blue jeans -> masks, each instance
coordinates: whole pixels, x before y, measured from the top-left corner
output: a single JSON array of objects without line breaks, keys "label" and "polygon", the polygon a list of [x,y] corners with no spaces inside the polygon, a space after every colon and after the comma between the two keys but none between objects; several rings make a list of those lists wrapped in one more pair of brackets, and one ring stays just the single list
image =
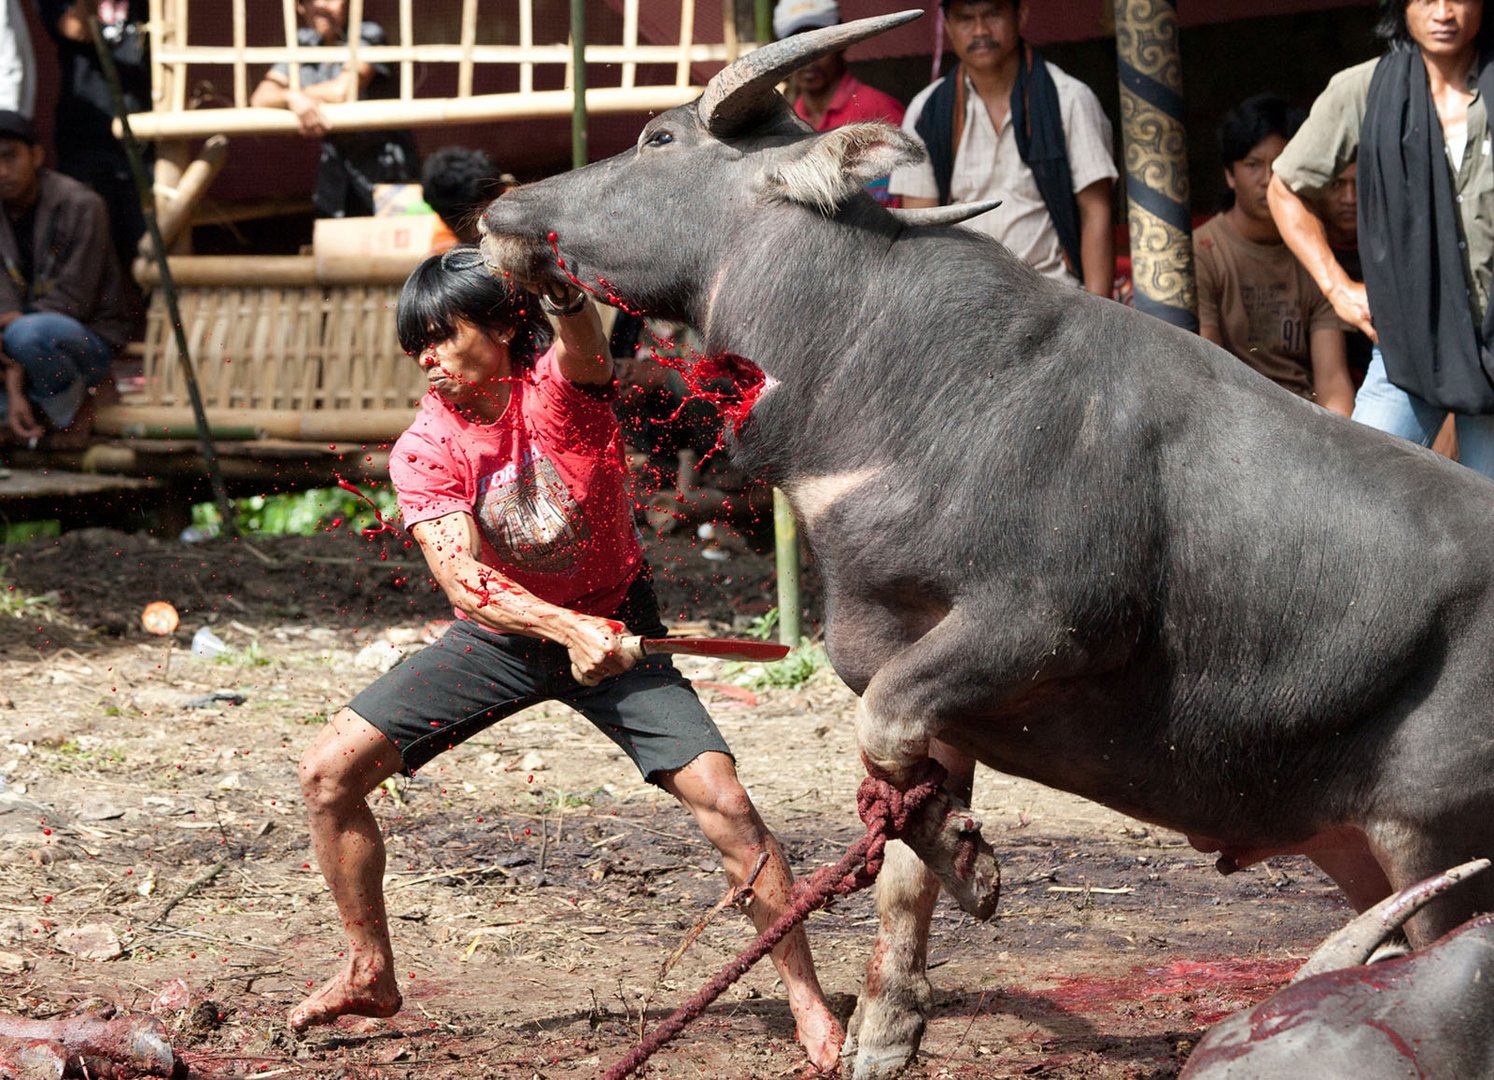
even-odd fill
[{"label": "blue jeans", "polygon": [[[1376,345],[1364,382],[1357,395],[1352,416],[1354,420],[1388,433],[1430,447],[1449,412],[1436,406],[1392,384],[1387,378],[1382,353]],[[1494,415],[1474,415],[1454,414],[1460,463],[1494,480]]]},{"label": "blue jeans", "polygon": [[[75,420],[87,389],[107,379],[114,350],[112,345],[72,317],[56,313],[42,312],[20,316],[3,330],[3,352],[24,371],[27,398],[39,408],[54,428],[65,429]],[[4,390],[0,388],[0,423],[8,411],[8,401]]]}]

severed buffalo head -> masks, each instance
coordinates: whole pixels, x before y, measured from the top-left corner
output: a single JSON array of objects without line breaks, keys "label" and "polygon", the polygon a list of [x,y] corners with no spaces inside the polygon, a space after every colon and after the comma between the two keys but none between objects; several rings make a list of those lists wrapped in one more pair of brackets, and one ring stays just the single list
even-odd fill
[{"label": "severed buffalo head", "polygon": [[[577,280],[606,302],[700,327],[718,269],[730,258],[744,232],[763,228],[767,219],[787,214],[836,215],[851,204],[863,204],[885,214],[861,191],[865,184],[924,154],[921,145],[896,127],[881,122],[859,123],[815,135],[799,120],[775,86],[792,71],[813,60],[920,16],[915,9],[800,34],[753,51],[716,74],[697,101],[669,110],[646,123],[635,147],[600,163],[512,190],[491,204],[481,219],[482,247],[491,268],[533,288]],[[763,273],[782,273],[784,269],[764,265]]]}]

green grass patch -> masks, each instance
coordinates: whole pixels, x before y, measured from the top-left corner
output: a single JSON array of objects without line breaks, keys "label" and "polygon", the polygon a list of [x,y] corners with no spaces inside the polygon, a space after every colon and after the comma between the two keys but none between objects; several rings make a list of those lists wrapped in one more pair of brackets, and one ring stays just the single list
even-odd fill
[{"label": "green grass patch", "polygon": [[[346,529],[356,531],[377,527],[378,520],[372,507],[356,495],[340,488],[319,488],[294,493],[254,496],[235,500],[234,505],[238,527],[245,535],[311,535],[318,532]],[[397,518],[397,501],[392,486],[386,483],[369,483],[360,489],[377,508],[378,514],[391,521]],[[221,526],[221,518],[214,503],[194,504],[191,523],[198,529],[211,534]]]},{"label": "green grass patch", "polygon": [[0,614],[14,618],[32,618],[47,612],[55,602],[55,597],[50,595],[36,596],[25,593],[9,579],[4,567],[0,565]]},{"label": "green grass patch", "polygon": [[61,521],[54,519],[36,521],[0,523],[0,543],[7,544],[22,543],[31,540],[53,538],[61,536]]}]

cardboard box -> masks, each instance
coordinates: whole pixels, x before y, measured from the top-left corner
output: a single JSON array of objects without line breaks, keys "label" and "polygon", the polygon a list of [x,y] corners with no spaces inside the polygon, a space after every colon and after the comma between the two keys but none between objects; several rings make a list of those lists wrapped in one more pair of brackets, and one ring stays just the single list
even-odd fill
[{"label": "cardboard box", "polygon": [[381,274],[412,270],[431,252],[440,222],[434,213],[396,217],[379,217],[318,219],[314,225],[312,250],[319,279],[326,279],[324,275],[362,268],[372,270],[376,265]]},{"label": "cardboard box", "polygon": [[424,201],[422,185],[414,182],[400,183],[376,184],[373,189],[374,217],[397,217],[409,215],[430,215],[436,212]]}]

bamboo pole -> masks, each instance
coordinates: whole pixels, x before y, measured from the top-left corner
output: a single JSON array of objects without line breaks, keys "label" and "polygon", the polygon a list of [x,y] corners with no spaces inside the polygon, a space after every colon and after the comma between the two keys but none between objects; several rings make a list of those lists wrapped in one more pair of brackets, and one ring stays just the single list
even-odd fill
[{"label": "bamboo pole", "polygon": [[290,89],[296,91],[301,89],[300,53],[298,32],[299,22],[296,7],[296,0],[282,0],[282,19],[286,41],[285,50],[289,53],[288,68],[288,80]]},{"label": "bamboo pole", "polygon": [[248,103],[247,65],[243,55],[247,40],[245,0],[233,0],[232,16],[233,20],[233,42],[236,55],[233,66],[233,99],[235,107],[245,107]]},{"label": "bamboo pole", "polygon": [[[588,62],[619,65],[632,60],[641,63],[676,63],[683,54],[690,64],[728,60],[727,47],[718,43],[693,43],[659,45],[640,44],[630,49],[621,44],[589,44]],[[203,65],[231,65],[240,57],[250,64],[285,62],[287,50],[279,46],[246,46],[241,52],[228,45],[196,45],[181,49],[165,42],[159,51],[163,60]],[[550,45],[475,44],[471,51],[474,64],[568,64],[571,58],[569,42]],[[426,43],[413,45],[389,44],[379,46],[365,45],[359,49],[359,57],[370,62],[393,63],[407,61],[426,63],[459,63],[464,55],[461,43]],[[346,62],[350,53],[347,45],[300,46],[295,50],[300,62]]]},{"label": "bamboo pole", "polygon": [[236,518],[210,436],[202,400],[188,350],[175,290],[170,275],[168,258],[156,218],[153,196],[139,149],[129,124],[119,76],[112,53],[105,41],[96,12],[90,12],[88,23],[91,37],[108,85],[116,118],[122,125],[123,142],[147,229],[151,237],[162,270],[163,288],[171,315],[178,348],[178,360],[191,403],[201,451],[215,497],[224,531],[230,537],[237,536]]},{"label": "bamboo pole", "polygon": [[[185,139],[170,139],[158,142],[154,167],[152,204],[156,203],[158,197],[154,193],[165,193],[169,196],[179,190],[186,171],[192,162],[191,143]],[[188,254],[191,241],[190,236],[178,235],[175,254]]]},{"label": "bamboo pole", "polygon": [[792,507],[782,490],[773,488],[776,569],[777,571],[777,598],[779,614],[779,642],[792,648],[799,644],[802,636],[802,606],[800,581],[799,532]]},{"label": "bamboo pole", "polygon": [[723,43],[729,62],[737,59],[740,54],[740,43],[737,32],[736,15],[736,0],[723,0]]},{"label": "bamboo pole", "polygon": [[[169,99],[169,89],[170,79],[169,70],[161,58],[159,49],[153,47],[151,51],[152,95],[151,110],[165,110]],[[166,8],[166,0],[149,0],[148,11],[153,46],[165,41],[165,28],[169,17]]]},{"label": "bamboo pole", "polygon": [[572,168],[580,168],[586,164],[588,158],[587,135],[587,96],[585,0],[570,0],[570,28],[572,51],[572,63],[571,67],[573,100],[572,121]]},{"label": "bamboo pole", "polygon": [[755,34],[757,44],[761,45],[772,41],[772,16],[773,0],[756,0],[754,10]]},{"label": "bamboo pole", "polygon": [[[205,142],[198,157],[183,172],[169,198],[161,197],[170,190],[157,185],[156,194],[157,214],[161,235],[169,251],[191,220],[192,213],[226,162],[228,139],[216,134]],[[142,256],[148,259],[155,257],[149,236],[142,236],[139,247]]]},{"label": "bamboo pole", "polygon": [[[250,284],[266,288],[341,285],[401,285],[423,256],[424,252],[408,256],[361,256],[357,259],[322,259],[320,273],[315,255],[223,256],[172,256],[168,262],[172,280],[180,287],[243,287]],[[134,277],[143,287],[161,286],[164,279],[158,264],[137,259],[133,268]]]},{"label": "bamboo pole", "polygon": [[1135,307],[1172,324],[1194,330],[1198,327],[1189,206],[1190,199],[1176,0],[1115,0],[1114,6]]},{"label": "bamboo pole", "polygon": [[694,0],[681,0],[680,33],[679,55],[676,71],[676,86],[687,86],[690,82],[690,61],[689,46],[693,44],[695,5]]},{"label": "bamboo pole", "polygon": [[[407,48],[414,48],[413,19],[413,0],[400,0],[399,18],[400,28],[400,44]],[[414,95],[414,65],[412,59],[400,60],[400,100],[406,102],[412,100]]]},{"label": "bamboo pole", "polygon": [[477,18],[477,0],[463,0],[462,5],[461,30],[461,43],[462,55],[459,63],[457,96],[464,98],[472,96],[473,78],[473,59],[472,55],[476,42]]},{"label": "bamboo pole", "polygon": [[522,96],[533,92],[534,63],[531,55],[534,48],[533,17],[533,0],[520,0],[520,51],[526,57],[520,64],[519,92]]},{"label": "bamboo pole", "polygon": [[[404,408],[345,410],[318,410],[231,408],[207,408],[204,413],[212,430],[250,428],[263,432],[263,437],[288,440],[381,442],[394,439],[409,426],[418,406]],[[123,435],[132,430],[153,430],[189,427],[194,423],[191,407],[118,404],[99,408],[94,429],[101,435]]]},{"label": "bamboo pole", "polygon": [[[183,112],[186,108],[188,84],[187,62],[180,62],[174,66],[173,91],[173,108]],[[189,0],[180,0],[177,17],[175,21],[175,37],[178,44],[184,49],[189,46]]]},{"label": "bamboo pole", "polygon": [[348,91],[348,102],[356,102],[359,98],[361,89],[357,75],[359,52],[362,45],[362,32],[364,8],[364,0],[351,0],[348,25],[346,34],[348,51],[347,68],[354,73]]},{"label": "bamboo pole", "polygon": [[[627,49],[637,48],[639,25],[639,0],[624,0],[623,47]],[[630,60],[623,63],[621,69],[621,84],[624,89],[631,89],[635,86],[637,63]]]},{"label": "bamboo pole", "polygon": [[[467,99],[417,99],[411,102],[377,101],[323,105],[323,113],[341,131],[376,130],[394,125],[419,127],[449,124],[561,117],[572,113],[576,97],[569,89],[521,94],[477,95]],[[249,108],[240,110],[220,109],[193,110],[183,113],[137,113],[129,118],[143,140],[200,139],[219,133],[231,136],[261,134],[294,134],[300,131],[294,114],[285,109]],[[629,92],[616,87],[587,90],[584,100],[588,114],[619,114],[661,112],[692,100],[700,93],[697,87],[659,86],[637,87]]]}]

